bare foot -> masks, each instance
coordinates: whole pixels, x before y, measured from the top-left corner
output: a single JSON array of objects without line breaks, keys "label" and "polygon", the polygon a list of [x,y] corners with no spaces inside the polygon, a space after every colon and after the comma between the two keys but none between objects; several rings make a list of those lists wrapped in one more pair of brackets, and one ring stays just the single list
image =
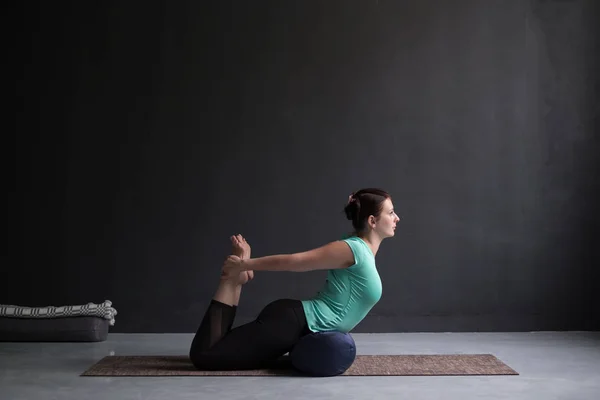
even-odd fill
[{"label": "bare foot", "polygon": [[[232,254],[237,256],[243,259],[249,259],[251,255],[251,248],[250,246],[242,235],[238,234],[231,237],[232,247]],[[253,279],[254,275],[253,271],[249,270],[240,273],[237,283],[240,285],[242,285]]]},{"label": "bare foot", "polygon": [[238,234],[231,237],[232,245],[232,254],[237,256],[243,259],[247,259],[251,258],[251,248],[250,246],[242,235]]}]

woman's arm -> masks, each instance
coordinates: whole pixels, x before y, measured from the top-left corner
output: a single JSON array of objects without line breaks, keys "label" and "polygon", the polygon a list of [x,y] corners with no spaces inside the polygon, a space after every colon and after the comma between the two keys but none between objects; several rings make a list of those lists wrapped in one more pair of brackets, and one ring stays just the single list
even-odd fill
[{"label": "woman's arm", "polygon": [[355,263],[354,256],[349,246],[344,241],[337,241],[309,251],[291,254],[275,255],[241,260],[241,266],[242,270],[266,271],[282,271],[303,272],[322,269],[332,269],[347,268]]}]

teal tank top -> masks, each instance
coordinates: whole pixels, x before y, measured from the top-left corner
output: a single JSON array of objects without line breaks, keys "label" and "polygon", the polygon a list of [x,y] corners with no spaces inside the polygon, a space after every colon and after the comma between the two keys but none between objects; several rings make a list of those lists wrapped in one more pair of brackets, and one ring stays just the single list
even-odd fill
[{"label": "teal tank top", "polygon": [[357,237],[351,237],[342,240],[348,244],[354,256],[355,263],[347,268],[328,270],[326,282],[322,290],[318,292],[316,296],[302,302],[309,329],[313,332],[332,331],[349,332],[360,322],[380,299],[382,292],[382,286],[380,277],[376,268],[375,258],[371,250],[363,240]]}]

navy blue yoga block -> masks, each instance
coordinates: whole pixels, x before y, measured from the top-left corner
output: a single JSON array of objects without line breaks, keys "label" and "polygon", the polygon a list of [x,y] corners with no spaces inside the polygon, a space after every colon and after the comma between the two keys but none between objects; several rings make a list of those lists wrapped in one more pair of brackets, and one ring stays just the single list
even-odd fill
[{"label": "navy blue yoga block", "polygon": [[356,347],[352,336],[348,333],[331,331],[327,332],[317,332],[306,335],[295,346],[290,353],[291,360],[293,367],[305,374],[312,376],[333,376],[342,374],[351,366],[356,357]]}]

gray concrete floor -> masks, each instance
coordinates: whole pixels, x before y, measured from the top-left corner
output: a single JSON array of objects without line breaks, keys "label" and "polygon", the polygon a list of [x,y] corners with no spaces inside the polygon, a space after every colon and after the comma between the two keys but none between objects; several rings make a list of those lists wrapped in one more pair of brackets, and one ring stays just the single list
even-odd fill
[{"label": "gray concrete floor", "polygon": [[223,399],[358,399],[378,400],[383,399],[492,399],[595,400],[600,398],[600,332],[536,332],[532,333],[439,333],[353,334],[359,354],[432,354],[491,353],[518,372],[518,376],[346,377],[316,378],[264,377],[79,377],[82,372],[106,355],[186,355],[193,335],[183,334],[110,334],[107,341],[98,343],[0,343],[0,400],[68,399]]}]

